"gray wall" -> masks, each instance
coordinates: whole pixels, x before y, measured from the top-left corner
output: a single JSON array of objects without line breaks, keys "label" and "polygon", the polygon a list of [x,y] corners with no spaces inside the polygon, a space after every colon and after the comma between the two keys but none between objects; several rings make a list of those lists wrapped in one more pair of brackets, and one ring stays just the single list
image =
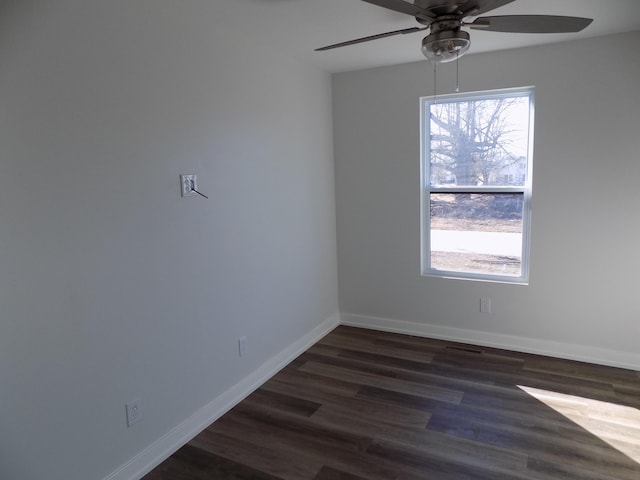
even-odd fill
[{"label": "gray wall", "polygon": [[[536,109],[530,286],[522,286],[420,277],[419,97],[433,94],[433,70],[427,63],[418,63],[335,75],[333,83],[340,310],[345,323],[451,338],[613,364],[640,367],[637,342],[640,337],[639,254],[640,161],[638,135],[640,131],[640,55],[640,32],[520,50],[466,56],[460,60],[460,91],[469,91],[535,85]],[[455,64],[438,68],[439,93],[453,93],[455,82]],[[479,314],[479,297],[492,298],[493,314]]]},{"label": "gray wall", "polygon": [[[276,355],[337,314],[334,182],[332,149],[330,76],[298,60],[286,58],[239,26],[255,7],[252,3],[159,0],[139,1],[57,0],[53,2],[9,0],[0,6],[0,478],[11,480],[87,480],[104,478]],[[197,173],[200,187],[211,199],[179,197],[178,174]],[[142,422],[127,430],[123,405],[136,397],[142,402]],[[246,334],[248,354],[239,359],[236,340]]]}]

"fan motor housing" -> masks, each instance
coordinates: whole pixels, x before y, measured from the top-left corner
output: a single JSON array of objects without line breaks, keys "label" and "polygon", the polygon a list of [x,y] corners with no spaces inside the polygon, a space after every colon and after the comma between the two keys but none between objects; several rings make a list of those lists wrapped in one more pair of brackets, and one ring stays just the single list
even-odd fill
[{"label": "fan motor housing", "polygon": [[430,30],[432,34],[437,33],[443,31],[459,31],[462,25],[462,21],[460,17],[452,16],[443,16],[435,19],[429,24]]},{"label": "fan motor housing", "polygon": [[[450,1],[448,2],[444,1],[439,5],[433,5],[434,1],[432,0],[414,0],[414,5],[432,13],[436,19],[445,16],[453,15],[463,17],[463,6],[468,2],[462,1]],[[416,19],[423,24],[428,25],[430,22],[426,20]]]}]

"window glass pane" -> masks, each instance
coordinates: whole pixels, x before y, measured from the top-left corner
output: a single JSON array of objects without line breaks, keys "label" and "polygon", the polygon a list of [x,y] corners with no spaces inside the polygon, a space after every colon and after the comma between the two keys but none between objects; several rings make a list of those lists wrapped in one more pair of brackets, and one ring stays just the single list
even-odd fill
[{"label": "window glass pane", "polygon": [[429,201],[430,221],[430,268],[437,270],[511,276],[521,276],[524,194],[518,193],[431,193]]},{"label": "window glass pane", "polygon": [[529,96],[516,96],[429,104],[429,121],[430,135],[429,139],[430,185],[435,187],[448,185],[465,186],[522,186],[526,184],[528,168]]}]

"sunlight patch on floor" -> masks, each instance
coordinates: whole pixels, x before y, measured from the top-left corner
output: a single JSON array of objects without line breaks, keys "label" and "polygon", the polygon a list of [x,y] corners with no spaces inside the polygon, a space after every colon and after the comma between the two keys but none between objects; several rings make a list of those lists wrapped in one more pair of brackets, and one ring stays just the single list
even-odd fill
[{"label": "sunlight patch on floor", "polygon": [[631,407],[575,396],[519,385],[520,389],[538,400],[586,430],[640,465],[640,444],[636,443],[640,435],[640,410]]}]

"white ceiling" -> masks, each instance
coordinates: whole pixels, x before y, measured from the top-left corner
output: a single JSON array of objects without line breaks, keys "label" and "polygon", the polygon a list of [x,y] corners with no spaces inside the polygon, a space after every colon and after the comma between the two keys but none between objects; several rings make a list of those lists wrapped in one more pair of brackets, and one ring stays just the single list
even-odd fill
[{"label": "white ceiling", "polygon": [[[420,51],[421,40],[427,32],[413,33],[323,52],[314,52],[314,48],[371,35],[418,26],[414,18],[357,0],[231,0],[239,9],[246,30],[254,41],[261,41],[288,54],[305,57],[324,69],[333,72],[345,71],[424,60]],[[580,16],[594,19],[593,23],[582,32],[569,34],[519,34],[471,31],[472,44],[468,54],[592,37],[623,32],[640,30],[640,0],[518,0],[484,15],[539,14]],[[635,48],[629,55],[640,55]]]}]

